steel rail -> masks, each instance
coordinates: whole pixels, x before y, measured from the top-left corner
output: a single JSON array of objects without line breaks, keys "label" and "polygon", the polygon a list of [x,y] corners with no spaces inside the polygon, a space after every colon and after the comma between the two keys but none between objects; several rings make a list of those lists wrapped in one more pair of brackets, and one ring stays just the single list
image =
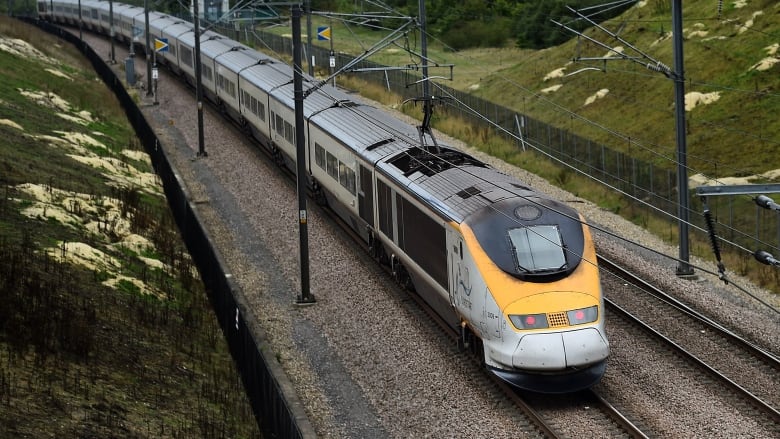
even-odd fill
[{"label": "steel rail", "polygon": [[[637,325],[646,332],[672,347],[676,353],[691,362],[710,375],[726,385],[753,405],[767,413],[773,422],[780,424],[780,412],[734,381],[718,371],[674,341],[667,337],[609,299],[605,297],[605,304],[611,311],[619,315],[626,320]],[[600,258],[600,262],[614,270],[622,277],[650,289],[661,295],[667,295],[653,286],[645,282],[632,273],[613,263]],[[721,331],[727,338],[738,337],[729,331]],[[720,331],[721,325],[713,325],[712,328]],[[770,353],[767,358],[775,358]],[[745,346],[750,346],[750,343],[746,342]],[[704,323],[710,320],[705,318]]]}]

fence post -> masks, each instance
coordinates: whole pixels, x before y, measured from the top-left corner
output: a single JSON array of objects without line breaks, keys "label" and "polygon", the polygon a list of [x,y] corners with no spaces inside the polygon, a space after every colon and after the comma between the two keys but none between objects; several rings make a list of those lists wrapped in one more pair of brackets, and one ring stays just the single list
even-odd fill
[{"label": "fence post", "polygon": [[522,117],[522,125],[519,118],[517,114],[515,112],[515,120],[518,132],[519,142],[521,147],[524,152],[526,151],[525,144],[523,137],[523,128],[525,124],[525,116]]}]

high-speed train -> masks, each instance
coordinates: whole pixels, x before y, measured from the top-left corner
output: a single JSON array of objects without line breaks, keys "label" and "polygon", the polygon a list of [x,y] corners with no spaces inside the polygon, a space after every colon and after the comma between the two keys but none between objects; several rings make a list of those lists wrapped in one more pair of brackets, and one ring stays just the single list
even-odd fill
[{"label": "high-speed train", "polygon": [[[438,144],[415,127],[373,107],[354,101],[348,93],[304,76],[304,90],[317,89],[304,99],[305,168],[311,190],[368,244],[371,256],[391,267],[396,279],[420,295],[444,320],[461,334],[462,345],[476,350],[492,373],[517,387],[543,392],[562,393],[590,387],[602,377],[610,350],[604,327],[604,305],[594,244],[584,218],[572,208],[458,150]],[[277,158],[278,162],[296,173],[296,152],[293,71],[289,65],[215,32],[202,32],[200,49],[203,95],[243,127]],[[158,61],[191,83],[195,83],[193,25],[185,20],[152,11],[149,15],[150,38],[167,39],[169,51],[158,54]],[[143,8],[113,2],[114,34],[126,42],[145,42],[145,18]],[[68,25],[79,25],[78,0],[41,0],[38,4],[40,18]],[[81,0],[81,18],[84,28],[109,35],[111,15],[107,1]]]}]

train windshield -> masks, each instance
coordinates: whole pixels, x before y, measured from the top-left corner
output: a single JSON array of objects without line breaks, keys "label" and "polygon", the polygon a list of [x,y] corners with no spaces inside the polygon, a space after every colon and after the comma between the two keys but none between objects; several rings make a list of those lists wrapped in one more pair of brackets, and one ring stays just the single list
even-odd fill
[{"label": "train windshield", "polygon": [[520,272],[537,273],[552,271],[560,271],[564,269],[567,263],[560,232],[557,225],[534,225],[525,227],[510,229],[508,232],[516,263]]}]

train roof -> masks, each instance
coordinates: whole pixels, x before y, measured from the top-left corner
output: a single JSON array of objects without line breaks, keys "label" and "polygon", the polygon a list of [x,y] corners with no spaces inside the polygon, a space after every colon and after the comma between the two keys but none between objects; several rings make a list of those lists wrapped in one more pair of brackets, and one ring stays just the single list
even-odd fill
[{"label": "train roof", "polygon": [[149,29],[150,27],[150,32],[156,35],[161,35],[169,27],[175,24],[180,24],[184,23],[184,21],[175,17],[167,16],[162,16],[155,20],[150,20]]},{"label": "train roof", "polygon": [[488,206],[512,198],[536,198],[540,194],[523,185],[514,178],[486,166],[469,165],[451,168],[429,176],[417,170],[409,179],[418,186],[442,201],[450,210],[458,215],[457,219],[462,220],[471,214]]},{"label": "train roof", "polygon": [[183,21],[165,14],[160,14],[152,19],[151,15],[149,23],[150,30],[152,29],[161,30],[168,26]]},{"label": "train roof", "polygon": [[89,7],[100,7],[100,5],[104,3],[96,0],[84,0],[80,3],[82,8]]},{"label": "train roof", "polygon": [[293,82],[292,69],[279,68],[287,65],[283,64],[275,63],[268,63],[266,64],[258,64],[245,69],[240,72],[240,77],[264,91],[267,92],[283,84]]},{"label": "train roof", "polygon": [[[337,97],[331,96],[318,90],[306,96],[304,100],[303,111],[304,117],[308,119],[314,115],[322,111],[342,104],[342,102],[338,101]],[[289,81],[268,91],[269,95],[283,103],[290,108],[294,108],[295,104],[294,95],[294,84],[291,77]],[[307,90],[316,85],[307,77],[302,77],[302,90]]]},{"label": "train roof", "polygon": [[266,56],[243,45],[235,44],[230,51],[220,55],[218,62],[222,66],[233,72],[237,73],[250,66],[267,62],[273,62],[274,60]]},{"label": "train roof", "polygon": [[459,223],[463,221],[471,215],[493,205],[510,200],[547,199],[546,195],[540,193],[513,177],[499,171],[463,152],[444,146],[440,146],[440,151],[435,153],[417,146],[413,146],[377,164],[377,168],[385,174],[394,178],[399,185],[406,186],[411,193],[435,207],[445,216]]},{"label": "train roof", "polygon": [[[128,11],[132,11],[137,8],[136,6],[124,4],[115,4],[114,7],[114,14],[116,19],[120,16],[126,16],[125,17],[129,15]],[[74,4],[70,2],[66,2],[72,4]],[[123,15],[123,13],[126,13],[126,15]],[[143,11],[142,8],[141,11]]]},{"label": "train roof", "polygon": [[160,30],[163,35],[168,35],[179,40],[183,33],[189,32],[193,32],[193,28],[191,23],[184,21],[178,21]]},{"label": "train roof", "polygon": [[[158,21],[165,18],[169,18],[166,14],[154,11],[150,11],[149,14],[149,25],[151,28],[151,24],[155,21]],[[105,2],[100,2],[101,4],[105,4]],[[105,8],[106,11],[109,8]]]},{"label": "train roof", "polygon": [[372,124],[371,116],[373,108],[365,105],[358,104],[352,101],[342,101],[337,105],[311,117],[309,122],[318,126],[323,130],[328,132],[357,153],[365,160],[371,163],[375,163],[390,154],[409,148],[409,143],[401,141],[402,137],[390,130]]},{"label": "train roof", "polygon": [[[387,157],[419,144],[419,135],[415,127],[389,116],[382,111],[372,106],[345,99],[337,105],[311,117],[309,121],[338,138],[368,162],[375,163]],[[351,98],[348,94],[340,95]]]},{"label": "train roof", "polygon": [[[215,32],[208,31],[205,33],[201,34],[200,45],[201,55],[212,59],[222,54],[231,50],[233,41]],[[185,33],[177,38],[179,42],[189,47],[194,47],[195,41],[194,31],[190,33]]]},{"label": "train roof", "polygon": [[[119,12],[118,15],[125,19],[133,19],[139,15],[139,14],[143,15],[145,10],[141,7],[132,5],[128,5],[126,8],[122,8]],[[114,13],[117,14],[116,8]]]}]

